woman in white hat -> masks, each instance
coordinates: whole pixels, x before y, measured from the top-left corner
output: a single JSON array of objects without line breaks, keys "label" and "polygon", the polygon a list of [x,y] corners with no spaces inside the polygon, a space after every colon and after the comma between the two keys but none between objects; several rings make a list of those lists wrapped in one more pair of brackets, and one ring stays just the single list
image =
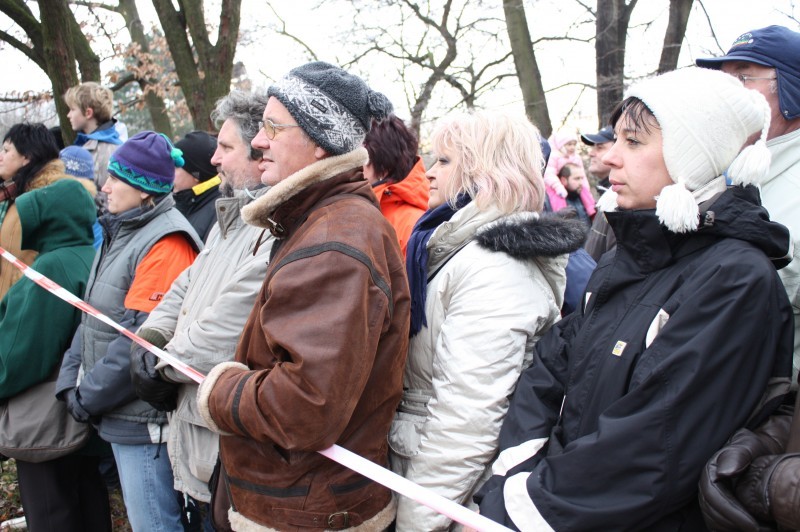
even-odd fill
[{"label": "woman in white hat", "polygon": [[[770,220],[755,186],[768,169],[769,157],[764,141],[769,125],[769,110],[763,96],[742,86],[734,77],[693,67],[636,83],[611,118],[617,139],[602,161],[610,166],[611,190],[600,202],[617,237],[617,252],[604,255],[588,284],[581,308],[554,326],[538,343],[533,363],[520,379],[500,436],[500,454],[493,467],[494,475],[476,495],[482,514],[520,530],[704,530],[697,500],[697,483],[706,460],[740,427],[764,418],[788,390],[792,351],[792,313],[776,271],[790,250],[788,229]],[[726,186],[725,170],[735,186]],[[767,387],[784,383],[782,390]]]}]

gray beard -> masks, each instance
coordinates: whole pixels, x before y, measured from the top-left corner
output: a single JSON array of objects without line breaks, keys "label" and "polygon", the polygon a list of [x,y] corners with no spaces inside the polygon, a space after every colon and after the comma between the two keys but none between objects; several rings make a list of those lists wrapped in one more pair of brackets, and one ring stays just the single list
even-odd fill
[{"label": "gray beard", "polygon": [[230,182],[226,182],[222,184],[218,187],[222,197],[230,198],[234,196],[235,191],[233,187]]}]

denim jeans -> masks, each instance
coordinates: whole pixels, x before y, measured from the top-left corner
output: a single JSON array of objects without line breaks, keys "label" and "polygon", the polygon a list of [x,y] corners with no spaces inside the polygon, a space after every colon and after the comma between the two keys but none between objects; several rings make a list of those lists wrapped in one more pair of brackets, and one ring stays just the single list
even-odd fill
[{"label": "denim jeans", "polygon": [[173,474],[165,444],[160,450],[158,444],[148,444],[130,445],[111,443],[116,461],[129,521],[134,532],[182,532],[181,511],[178,496],[173,487]]}]

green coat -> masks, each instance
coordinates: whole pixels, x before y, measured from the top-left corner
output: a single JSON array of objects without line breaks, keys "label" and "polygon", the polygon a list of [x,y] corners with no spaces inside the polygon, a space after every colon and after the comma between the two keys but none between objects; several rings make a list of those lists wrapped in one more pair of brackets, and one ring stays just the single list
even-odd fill
[{"label": "green coat", "polygon": [[[80,321],[81,312],[24,277],[12,286],[0,303],[0,399],[8,398],[48,378],[57,369]],[[74,294],[82,298],[94,256],[92,225],[96,219],[94,202],[84,187],[75,179],[62,179],[49,186],[23,194],[17,198],[16,203],[22,227],[22,249],[36,250],[39,254],[31,267]]]}]

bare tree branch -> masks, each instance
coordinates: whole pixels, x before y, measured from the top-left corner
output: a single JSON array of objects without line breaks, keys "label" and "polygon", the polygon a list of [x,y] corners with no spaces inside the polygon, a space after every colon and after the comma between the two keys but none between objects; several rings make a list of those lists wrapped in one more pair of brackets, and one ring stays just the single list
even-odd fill
[{"label": "bare tree branch", "polygon": [[[311,47],[298,37],[295,35],[287,31],[285,20],[281,17],[270,3],[266,5],[272,12],[275,17],[280,23],[280,28],[274,31],[279,35],[284,36],[292,40],[301,46],[309,55],[313,61],[319,61],[318,57]],[[351,65],[354,61],[350,61]]]}]

